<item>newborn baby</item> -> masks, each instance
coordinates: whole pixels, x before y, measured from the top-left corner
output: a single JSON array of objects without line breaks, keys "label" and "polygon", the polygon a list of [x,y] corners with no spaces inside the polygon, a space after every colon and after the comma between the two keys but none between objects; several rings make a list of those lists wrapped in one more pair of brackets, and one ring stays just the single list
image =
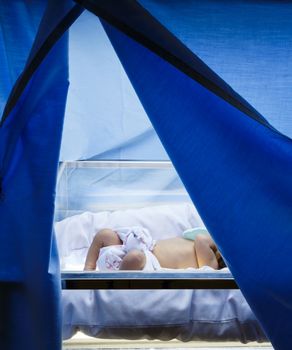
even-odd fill
[{"label": "newborn baby", "polygon": [[89,248],[86,259],[84,270],[96,270],[96,264],[99,270],[104,271],[111,270],[157,270],[161,268],[182,269],[190,267],[195,268],[199,268],[203,266],[209,266],[215,269],[219,269],[225,267],[223,259],[210,235],[204,234],[197,235],[193,241],[180,237],[171,238],[162,240],[154,241],[151,236],[148,230],[142,227],[137,226],[135,227],[113,229],[103,229],[96,234]]}]

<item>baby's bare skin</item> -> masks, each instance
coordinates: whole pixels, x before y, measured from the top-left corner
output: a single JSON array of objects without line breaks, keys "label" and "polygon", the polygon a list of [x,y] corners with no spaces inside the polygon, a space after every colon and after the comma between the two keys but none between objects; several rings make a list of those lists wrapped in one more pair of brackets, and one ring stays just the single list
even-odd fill
[{"label": "baby's bare skin", "polygon": [[[203,266],[209,266],[215,269],[221,269],[223,260],[212,238],[208,235],[198,235],[194,241],[187,240],[183,238],[178,237],[157,241],[152,253],[156,256],[162,268],[181,269],[190,267],[195,268],[199,268]],[[95,237],[90,247],[87,255],[84,270],[95,270],[100,248],[113,245],[121,245],[122,243],[117,233],[110,229],[103,229]],[[120,269],[125,270],[142,270],[146,264],[145,254],[141,251],[134,250],[127,253],[122,262]]]},{"label": "baby's bare skin", "polygon": [[194,241],[187,240],[183,238],[178,237],[157,241],[152,253],[156,256],[161,266],[165,268],[180,269],[191,267],[198,268],[198,263],[195,251],[195,246]]}]

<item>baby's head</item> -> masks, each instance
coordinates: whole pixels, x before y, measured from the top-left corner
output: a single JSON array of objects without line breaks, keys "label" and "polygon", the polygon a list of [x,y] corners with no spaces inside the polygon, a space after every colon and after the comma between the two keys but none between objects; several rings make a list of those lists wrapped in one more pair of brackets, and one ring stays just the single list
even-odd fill
[{"label": "baby's head", "polygon": [[220,250],[217,250],[215,256],[216,254],[216,258],[218,262],[218,269],[221,269],[227,267],[225,262],[220,252],[218,251]]}]

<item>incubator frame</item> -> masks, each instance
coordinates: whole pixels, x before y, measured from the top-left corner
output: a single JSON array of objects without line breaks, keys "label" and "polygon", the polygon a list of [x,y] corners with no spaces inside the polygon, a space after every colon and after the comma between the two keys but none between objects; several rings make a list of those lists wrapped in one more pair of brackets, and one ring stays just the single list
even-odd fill
[{"label": "incubator frame", "polygon": [[[172,272],[147,272],[141,271],[97,272],[66,271],[61,273],[61,284],[63,290],[98,289],[115,289],[119,290],[128,289],[239,289],[231,273],[227,272]],[[169,161],[104,161],[72,161],[60,163],[57,181],[58,184],[66,168],[116,168],[161,169],[172,169],[174,165]]]}]

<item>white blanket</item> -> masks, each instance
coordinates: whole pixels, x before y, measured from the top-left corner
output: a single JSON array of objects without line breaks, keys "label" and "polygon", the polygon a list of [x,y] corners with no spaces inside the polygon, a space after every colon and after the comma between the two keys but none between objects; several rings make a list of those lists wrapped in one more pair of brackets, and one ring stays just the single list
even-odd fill
[{"label": "white blanket", "polygon": [[204,225],[194,207],[189,204],[167,206],[165,205],[135,209],[119,210],[111,212],[107,211],[95,213],[87,212],[80,215],[75,215],[55,224],[55,228],[60,257],[61,257],[61,268],[64,270],[78,270],[82,269],[88,249],[95,234],[100,230],[104,228],[108,228],[132,226],[141,226],[147,228],[155,240],[179,236],[187,229],[193,227],[200,227]]},{"label": "white blanket", "polygon": [[[148,338],[166,340],[176,338],[186,341],[191,340],[239,340],[245,343],[249,341],[264,341],[265,337],[258,323],[240,291],[234,290],[219,291],[215,290],[156,290],[152,291],[142,290],[119,291],[115,290],[99,291],[65,291],[63,293],[63,339],[69,339],[78,330],[95,337],[134,339]],[[201,227],[203,223],[194,208],[188,204],[183,205],[161,206],[112,212],[86,213],[68,218],[56,224],[55,228],[63,270],[82,270],[88,248],[96,232],[101,229],[122,226],[140,225],[148,228],[155,240],[181,235],[184,230],[193,227]],[[213,270],[206,267],[205,270]]]}]

